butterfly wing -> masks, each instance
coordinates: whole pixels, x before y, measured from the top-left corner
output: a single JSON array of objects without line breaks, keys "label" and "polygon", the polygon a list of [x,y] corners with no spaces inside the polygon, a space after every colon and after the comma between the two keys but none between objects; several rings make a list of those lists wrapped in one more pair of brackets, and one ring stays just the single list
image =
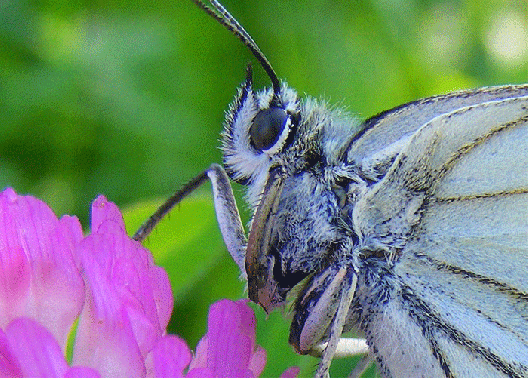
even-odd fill
[{"label": "butterfly wing", "polygon": [[421,126],[438,116],[449,113],[460,108],[491,101],[516,97],[528,96],[528,85],[518,85],[516,86],[506,86],[486,87],[471,91],[460,91],[438,96],[422,99],[408,103],[384,112],[367,120],[364,129],[355,137],[355,141],[351,143],[348,153],[349,161],[357,163],[405,137],[414,134]]},{"label": "butterfly wing", "polygon": [[[369,346],[376,356],[382,375],[389,377],[528,377],[528,99],[525,87],[510,87],[508,95],[481,102],[489,93],[479,93],[470,105],[457,108],[458,97],[452,107],[448,102],[442,107],[449,110],[418,127],[398,125],[400,135],[413,132],[383,179],[358,202],[354,211],[354,227],[366,247],[362,253],[358,299]],[[380,256],[367,252],[382,244],[387,250],[382,263],[375,263]],[[355,151],[368,151],[369,141],[365,141]],[[386,145],[398,136],[385,138]],[[425,101],[416,105],[428,109]]]}]

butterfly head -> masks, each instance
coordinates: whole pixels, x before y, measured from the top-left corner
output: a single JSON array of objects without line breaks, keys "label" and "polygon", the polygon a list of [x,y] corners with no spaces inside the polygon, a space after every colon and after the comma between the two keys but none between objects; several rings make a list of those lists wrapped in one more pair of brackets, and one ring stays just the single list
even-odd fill
[{"label": "butterfly head", "polygon": [[224,164],[228,173],[233,180],[243,184],[254,181],[261,171],[269,169],[270,165],[277,161],[279,156],[293,143],[300,120],[300,103],[295,91],[284,85],[276,89],[270,88],[257,92],[253,90],[251,66],[248,66],[246,80],[239,89],[238,93],[227,114],[223,135]]}]

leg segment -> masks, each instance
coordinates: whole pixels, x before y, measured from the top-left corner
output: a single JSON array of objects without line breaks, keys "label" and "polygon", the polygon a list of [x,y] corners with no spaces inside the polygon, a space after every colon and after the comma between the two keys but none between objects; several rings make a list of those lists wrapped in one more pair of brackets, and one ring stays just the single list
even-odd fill
[{"label": "leg segment", "polygon": [[144,240],[163,217],[169,213],[171,209],[188,195],[198,188],[208,179],[211,181],[216,215],[224,241],[230,254],[241,270],[243,278],[246,276],[245,267],[245,253],[247,241],[228,176],[223,168],[217,164],[212,164],[209,168],[193,179],[164,203],[158,209],[138,230],[134,235],[134,239],[138,241]]}]

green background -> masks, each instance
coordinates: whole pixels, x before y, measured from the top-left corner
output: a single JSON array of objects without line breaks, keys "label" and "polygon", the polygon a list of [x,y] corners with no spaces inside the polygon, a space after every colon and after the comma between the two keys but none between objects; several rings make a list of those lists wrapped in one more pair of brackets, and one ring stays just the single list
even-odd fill
[{"label": "green background", "polygon": [[[167,195],[212,163],[221,161],[218,142],[224,111],[244,78],[245,65],[254,59],[237,40],[188,1],[69,0],[49,1],[1,0],[0,11],[0,186],[13,186],[18,192],[31,194],[46,200],[58,214],[76,214],[88,229],[90,202],[101,193],[126,210],[131,233]],[[225,5],[257,41],[279,75],[300,93],[321,97],[346,108],[364,118],[413,99],[457,89],[528,82],[528,9],[525,1],[388,1],[301,1],[225,0]],[[173,281],[176,304],[170,331],[184,336],[192,348],[206,329],[207,307],[216,300],[225,297],[236,299],[243,297],[244,283],[239,282],[236,267],[225,252],[215,221],[208,185],[181,204],[146,243]],[[288,322],[278,310],[267,319],[262,310],[255,307],[259,321],[257,341],[268,350],[268,366],[263,376],[276,377],[288,366],[301,365],[304,377],[313,375],[317,359],[296,356],[287,344]],[[348,359],[334,362],[333,376],[345,376],[354,362]],[[254,63],[257,88],[268,84],[263,71]],[[235,186],[239,199],[244,188]],[[247,208],[240,206],[247,221]]]}]

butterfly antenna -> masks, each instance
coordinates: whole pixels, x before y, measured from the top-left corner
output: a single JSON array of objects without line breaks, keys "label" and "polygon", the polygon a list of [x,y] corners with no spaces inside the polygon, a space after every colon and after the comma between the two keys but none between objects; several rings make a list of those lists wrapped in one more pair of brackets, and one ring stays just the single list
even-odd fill
[{"label": "butterfly antenna", "polygon": [[176,205],[182,200],[205,182],[208,178],[206,170],[194,178],[184,186],[171,197],[161,205],[158,209],[136,232],[133,237],[134,240],[141,242],[150,234],[155,227],[170,211]]},{"label": "butterfly antenna", "polygon": [[242,41],[242,42],[252,53],[266,72],[272,83],[273,92],[277,96],[280,91],[280,83],[278,78],[270,63],[252,38],[231,14],[216,0],[211,0],[212,9],[200,0],[190,0],[195,4],[225,27]]}]

